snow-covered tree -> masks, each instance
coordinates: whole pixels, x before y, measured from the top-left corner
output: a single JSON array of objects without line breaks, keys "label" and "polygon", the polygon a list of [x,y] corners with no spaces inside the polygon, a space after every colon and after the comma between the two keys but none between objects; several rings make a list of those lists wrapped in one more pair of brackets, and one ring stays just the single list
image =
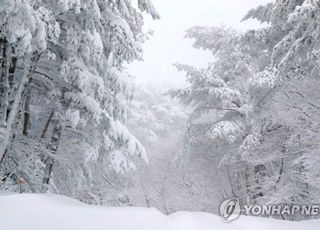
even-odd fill
[{"label": "snow-covered tree", "polygon": [[102,182],[106,171],[111,170],[116,177],[136,168],[136,162],[140,160],[147,161],[144,148],[125,126],[127,103],[132,94],[131,79],[124,69],[123,64],[142,57],[142,44],[147,36],[142,32],[143,20],[142,12],[147,11],[154,19],[159,17],[150,1],[140,0],[134,3],[126,0],[118,1],[104,1],[100,0],[84,1],[10,1],[2,0],[1,5],[1,74],[1,102],[0,169],[4,188],[13,190],[16,178],[22,176],[26,178],[28,190],[41,191],[45,188],[81,198],[86,193],[91,193],[92,187]]},{"label": "snow-covered tree", "polygon": [[269,23],[268,27],[247,33],[247,39],[253,41],[261,48],[267,48],[272,51],[267,69],[257,73],[253,79],[252,84],[253,91],[258,92],[263,84],[268,85],[266,92],[259,102],[260,112],[255,114],[256,118],[262,124],[261,129],[263,136],[258,152],[262,153],[271,148],[271,152],[278,158],[280,168],[278,173],[270,173],[273,178],[270,192],[267,196],[274,202],[301,202],[317,200],[319,196],[318,189],[317,171],[313,165],[318,160],[314,152],[318,151],[318,144],[319,136],[316,130],[320,123],[315,118],[319,112],[317,86],[319,82],[318,74],[319,48],[318,36],[319,32],[319,1],[293,1],[279,0],[265,6],[261,6],[256,9],[251,10],[245,18],[255,18]]},{"label": "snow-covered tree", "polygon": [[128,114],[129,119],[128,126],[130,130],[142,143],[146,148],[150,165],[142,167],[136,174],[132,185],[125,191],[130,204],[137,206],[148,206],[155,207],[167,214],[179,210],[185,210],[193,206],[191,197],[185,196],[182,198],[175,195],[177,191],[181,194],[187,194],[189,191],[183,186],[182,171],[176,164],[176,156],[182,145],[182,138],[188,113],[188,109],[180,105],[177,101],[173,100],[161,90],[155,87],[139,85],[136,89]]},{"label": "snow-covered tree", "polygon": [[259,63],[262,62],[263,58],[256,59],[247,51],[245,46],[242,46],[241,37],[236,31],[222,27],[214,27],[210,28],[198,27],[194,27],[187,31],[187,37],[195,39],[194,47],[205,49],[211,51],[214,57],[214,61],[209,65],[207,69],[201,69],[190,66],[178,64],[176,66],[179,71],[185,71],[187,75],[187,79],[190,84],[189,88],[183,90],[173,91],[171,95],[176,96],[186,103],[193,106],[193,111],[189,119],[189,124],[185,139],[186,144],[183,157],[189,156],[191,162],[189,167],[192,168],[196,158],[206,158],[212,164],[216,164],[211,169],[210,173],[212,178],[219,174],[219,178],[225,178],[215,183],[222,183],[220,192],[220,196],[228,196],[235,195],[246,200],[248,194],[251,188],[249,172],[254,170],[252,165],[246,160],[249,150],[255,143],[259,133],[255,131],[255,125],[252,120],[252,100],[249,89],[249,81],[260,67]]},{"label": "snow-covered tree", "polygon": [[[40,176],[38,168],[41,168],[41,161],[37,158],[39,152],[44,153],[45,149],[41,143],[26,139],[29,122],[29,111],[30,93],[38,65],[48,53],[49,45],[57,42],[60,32],[59,24],[54,16],[53,9],[50,4],[42,3],[35,1],[1,1],[1,8],[0,12],[1,16],[1,33],[0,37],[1,49],[1,93],[0,156],[0,171],[5,175],[3,180],[9,178],[15,178],[24,174],[35,175]],[[34,178],[34,183],[40,181]],[[28,183],[30,178],[26,178]],[[5,170],[11,168],[8,172]],[[23,135],[20,134],[22,130]],[[15,152],[15,154],[10,153]]]},{"label": "snow-covered tree", "polygon": [[[250,10],[243,20],[256,19],[265,24],[263,28],[240,33],[224,28],[214,28],[194,27],[187,32],[187,37],[195,39],[194,46],[197,48],[206,49],[213,52],[214,60],[206,70],[184,65],[177,65],[178,69],[186,72],[190,87],[183,90],[173,91],[173,95],[194,106],[185,138],[185,147],[182,157],[194,156],[190,161],[204,157],[217,167],[219,166],[223,185],[218,187],[226,190],[226,196],[237,196],[244,202],[257,203],[302,202],[315,200],[319,197],[316,165],[319,160],[316,156],[319,136],[317,132],[318,122],[316,118],[319,112],[318,99],[316,89],[319,82],[317,74],[319,46],[318,37],[318,17],[319,5],[318,1],[299,1],[279,0],[272,3]],[[212,175],[216,176],[217,172],[212,171]]]},{"label": "snow-covered tree", "polygon": [[[139,85],[136,88],[132,102],[128,114],[128,125],[129,129],[142,143],[146,148],[150,165],[141,167],[135,174],[133,181],[124,189],[120,192],[111,192],[118,196],[119,202],[113,205],[123,205],[146,206],[154,207],[160,210],[164,213],[169,214],[181,210],[197,211],[202,210],[216,212],[219,204],[212,202],[212,198],[219,195],[215,190],[216,178],[210,176],[209,161],[204,168],[205,161],[192,161],[189,168],[184,162],[184,159],[180,158],[179,154],[183,145],[183,134],[185,130],[185,123],[190,111],[190,107],[182,106],[178,101],[170,99],[166,92],[161,91],[161,89],[149,85],[147,86]],[[116,183],[113,179],[111,182]]]}]

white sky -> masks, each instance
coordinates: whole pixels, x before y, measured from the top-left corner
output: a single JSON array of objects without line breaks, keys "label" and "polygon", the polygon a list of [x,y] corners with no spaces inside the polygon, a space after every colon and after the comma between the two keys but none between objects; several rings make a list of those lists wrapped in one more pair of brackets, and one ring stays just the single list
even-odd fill
[{"label": "white sky", "polygon": [[154,21],[150,17],[146,17],[145,24],[145,31],[153,30],[154,34],[149,41],[144,44],[144,61],[131,63],[128,67],[129,72],[136,77],[138,84],[150,84],[154,86],[159,86],[164,88],[181,87],[185,85],[185,81],[184,74],[176,71],[172,64],[175,63],[190,64],[201,67],[212,60],[210,53],[192,48],[192,41],[184,38],[185,32],[188,28],[196,25],[205,26],[214,26],[225,25],[240,30],[259,27],[258,23],[254,21],[240,23],[241,19],[249,9],[265,3],[270,2],[270,0],[153,0],[154,5],[161,15],[161,19]]}]

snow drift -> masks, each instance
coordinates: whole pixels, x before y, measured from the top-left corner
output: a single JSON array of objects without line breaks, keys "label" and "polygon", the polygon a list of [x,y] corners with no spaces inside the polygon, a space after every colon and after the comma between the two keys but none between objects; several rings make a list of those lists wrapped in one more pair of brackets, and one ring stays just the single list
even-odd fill
[{"label": "snow drift", "polygon": [[320,220],[313,220],[301,222],[289,222],[271,219],[248,217],[243,216],[239,219],[231,223],[222,223],[219,217],[213,214],[203,213],[179,212],[169,216],[164,215],[155,209],[151,208],[116,208],[86,205],[76,200],[62,196],[49,194],[20,194],[8,194],[0,195],[0,230],[66,230],[98,230],[102,229],[115,230],[212,230],[216,229],[221,230],[246,230],[255,229],[264,230],[271,229],[275,230],[279,229],[283,230],[288,229],[292,230],[299,229],[319,229],[320,225]]}]

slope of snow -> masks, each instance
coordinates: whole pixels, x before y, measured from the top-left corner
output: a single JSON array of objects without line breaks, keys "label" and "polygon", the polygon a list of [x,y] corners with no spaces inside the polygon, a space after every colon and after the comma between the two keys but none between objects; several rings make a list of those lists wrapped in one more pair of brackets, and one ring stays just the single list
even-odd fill
[{"label": "slope of snow", "polygon": [[220,218],[212,214],[204,213],[179,212],[169,216],[165,216],[158,211],[152,208],[115,208],[87,205],[73,199],[62,196],[47,194],[13,194],[2,194],[0,197],[0,229],[5,230],[103,230],[196,230],[257,230],[270,230],[286,230],[309,229],[307,230],[319,229],[320,225],[320,220],[314,220],[294,223],[277,220],[249,217],[242,217],[234,222],[226,224],[221,222]]}]

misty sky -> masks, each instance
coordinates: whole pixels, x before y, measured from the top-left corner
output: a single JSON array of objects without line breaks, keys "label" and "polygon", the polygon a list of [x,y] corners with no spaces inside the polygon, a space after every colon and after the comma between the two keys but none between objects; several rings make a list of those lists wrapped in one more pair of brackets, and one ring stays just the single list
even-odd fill
[{"label": "misty sky", "polygon": [[167,88],[185,86],[184,73],[178,73],[172,64],[175,63],[192,64],[200,67],[205,65],[212,60],[212,56],[208,52],[197,50],[192,47],[192,41],[184,38],[185,32],[188,28],[196,25],[207,26],[215,26],[224,25],[232,27],[239,30],[243,30],[256,27],[260,25],[254,21],[240,23],[241,19],[248,10],[262,4],[269,2],[271,0],[153,0],[155,6],[161,15],[161,19],[154,21],[150,17],[146,17],[145,26],[145,30],[153,30],[154,34],[151,38],[144,46],[144,62],[135,62],[128,67],[130,73],[136,76],[138,83],[157,85]]}]

